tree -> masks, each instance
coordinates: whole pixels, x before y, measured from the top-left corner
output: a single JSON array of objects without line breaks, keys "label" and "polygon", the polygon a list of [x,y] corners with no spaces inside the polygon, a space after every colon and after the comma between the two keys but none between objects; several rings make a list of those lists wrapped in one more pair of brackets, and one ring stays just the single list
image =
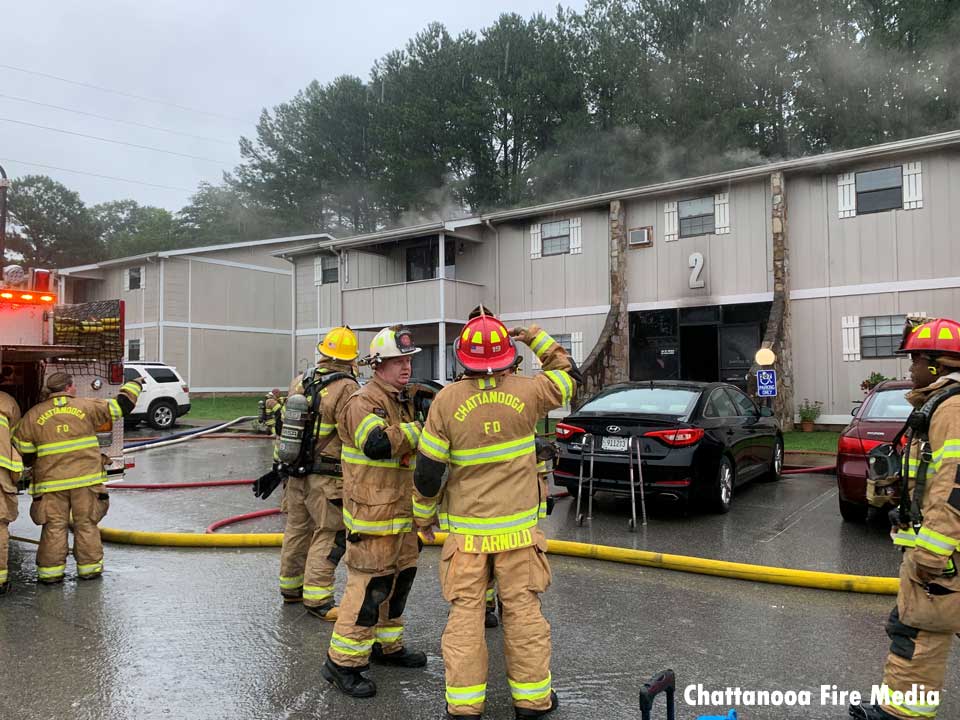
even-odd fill
[{"label": "tree", "polygon": [[43,267],[60,267],[95,262],[103,258],[103,248],[99,241],[99,228],[92,215],[77,194],[49,177],[40,175],[29,175],[14,180],[9,191],[9,214],[13,230],[9,243],[10,250],[21,252],[27,265]]},{"label": "tree", "polygon": [[102,243],[107,257],[112,258],[135,255],[162,250],[173,249],[181,245],[182,239],[179,226],[172,213],[164,209],[138,205],[134,200],[121,200],[99,204],[92,207],[91,212],[100,227]]},{"label": "tree", "polygon": [[188,204],[176,215],[178,243],[183,247],[211,245],[281,236],[290,232],[306,231],[303,226],[289,226],[271,209],[260,205],[244,196],[242,192],[230,185],[218,186],[202,182]]}]

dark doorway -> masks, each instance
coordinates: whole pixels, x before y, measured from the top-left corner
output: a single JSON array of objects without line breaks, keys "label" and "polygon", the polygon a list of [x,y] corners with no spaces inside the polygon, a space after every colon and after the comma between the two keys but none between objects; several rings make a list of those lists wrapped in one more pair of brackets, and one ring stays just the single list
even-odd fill
[{"label": "dark doorway", "polygon": [[719,380],[718,326],[713,325],[680,326],[680,377],[684,380],[714,382]]}]

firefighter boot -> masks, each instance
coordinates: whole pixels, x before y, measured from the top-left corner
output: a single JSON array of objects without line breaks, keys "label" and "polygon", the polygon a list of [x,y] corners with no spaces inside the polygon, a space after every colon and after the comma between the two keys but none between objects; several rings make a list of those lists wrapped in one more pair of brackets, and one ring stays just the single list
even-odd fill
[{"label": "firefighter boot", "polygon": [[[559,700],[556,692],[551,690],[550,698],[551,703],[549,708],[542,710],[536,710],[528,708],[515,708],[515,716],[517,720],[540,718],[544,717],[557,709],[559,705]],[[873,718],[868,719],[873,720]]]},{"label": "firefighter boot", "polygon": [[339,608],[332,602],[319,606],[304,606],[308,613],[312,615],[328,622],[334,622],[338,619],[339,613]]},{"label": "firefighter boot", "polygon": [[0,584],[0,596],[7,594],[11,589],[11,584],[10,580]]},{"label": "firefighter boot", "polygon": [[411,651],[406,648],[400,650],[392,653],[384,653],[380,643],[374,643],[371,655],[371,660],[375,663],[385,665],[391,665],[409,668],[417,668],[424,667],[427,662],[426,656],[423,652],[417,651]]},{"label": "firefighter boot", "polygon": [[356,668],[339,666],[328,657],[321,668],[321,675],[329,682],[333,684],[343,693],[354,698],[368,698],[376,695],[376,686],[374,682],[363,675],[364,668]]},{"label": "firefighter boot", "polygon": [[851,704],[848,709],[849,716],[857,720],[900,720],[895,716],[891,715],[877,705],[859,705]]},{"label": "firefighter boot", "polygon": [[282,600],[284,604],[293,604],[302,602],[302,589],[295,591],[281,591]]}]

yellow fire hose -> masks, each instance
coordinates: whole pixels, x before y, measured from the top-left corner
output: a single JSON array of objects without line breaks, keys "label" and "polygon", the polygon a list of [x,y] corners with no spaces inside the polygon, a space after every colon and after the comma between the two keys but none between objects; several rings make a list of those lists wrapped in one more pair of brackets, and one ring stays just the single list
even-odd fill
[{"label": "yellow fire hose", "polygon": [[[559,540],[548,540],[548,552],[553,554],[593,559],[758,582],[828,590],[893,595],[898,592],[898,579],[891,577],[863,576],[757,565]],[[135,531],[101,527],[101,537],[105,541],[123,544],[181,547],[278,547],[282,545],[282,533],[235,533],[213,534]],[[437,533],[433,545],[441,545],[446,537],[446,533]]]}]

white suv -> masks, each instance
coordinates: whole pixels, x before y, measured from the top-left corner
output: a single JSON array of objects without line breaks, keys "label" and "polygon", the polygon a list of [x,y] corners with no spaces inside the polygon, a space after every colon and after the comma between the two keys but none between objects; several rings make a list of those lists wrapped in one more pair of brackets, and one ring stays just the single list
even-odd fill
[{"label": "white suv", "polygon": [[159,430],[169,429],[175,425],[177,418],[189,412],[190,406],[189,388],[174,367],[156,362],[127,362],[124,366],[124,381],[141,377],[145,378],[142,392],[132,413],[124,421],[128,428],[134,427],[141,421],[145,421],[153,428]]}]

